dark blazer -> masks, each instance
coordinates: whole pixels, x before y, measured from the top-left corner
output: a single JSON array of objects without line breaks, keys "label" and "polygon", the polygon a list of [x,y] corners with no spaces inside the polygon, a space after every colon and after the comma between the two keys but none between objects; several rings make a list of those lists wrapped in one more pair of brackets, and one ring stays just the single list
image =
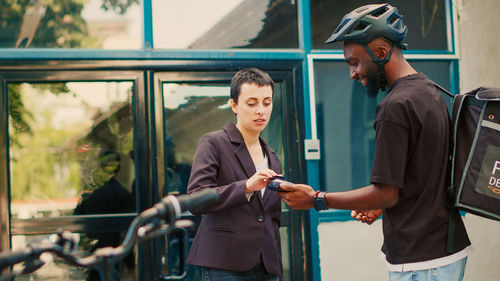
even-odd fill
[{"label": "dark blazer", "polygon": [[[223,129],[206,134],[200,139],[193,163],[191,174],[187,190],[189,194],[206,188],[216,188],[220,196],[219,202],[207,208],[195,210],[195,213],[202,215],[202,219],[187,260],[189,264],[238,272],[247,271],[256,265],[261,254],[266,269],[269,274],[282,276],[281,247],[279,230],[281,214],[281,203],[280,198],[274,191],[266,190],[262,198],[260,191],[255,192],[249,202],[245,196],[244,188],[246,180],[256,173],[255,166],[247,149],[241,134],[234,124],[228,122]],[[260,137],[260,141],[264,148],[269,161],[269,167],[281,175],[281,163],[273,150]]]}]

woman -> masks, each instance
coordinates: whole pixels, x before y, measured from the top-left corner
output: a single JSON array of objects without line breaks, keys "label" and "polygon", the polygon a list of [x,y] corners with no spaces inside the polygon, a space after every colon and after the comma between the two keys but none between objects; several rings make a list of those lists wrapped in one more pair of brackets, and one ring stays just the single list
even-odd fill
[{"label": "woman", "polygon": [[260,132],[267,126],[273,107],[272,101],[275,84],[268,74],[256,68],[242,70],[236,73],[231,82],[231,96],[230,103],[237,120],[236,125],[228,122],[222,130],[206,134],[200,140],[193,164],[188,187],[188,194],[207,188],[216,188],[220,196],[219,202],[209,207],[194,211],[203,216],[190,252],[187,262],[202,267],[204,280],[256,280],[276,281],[282,279],[281,247],[279,231],[281,211],[280,197],[276,193],[265,188],[271,177],[281,174],[281,164],[277,156],[260,136]]}]

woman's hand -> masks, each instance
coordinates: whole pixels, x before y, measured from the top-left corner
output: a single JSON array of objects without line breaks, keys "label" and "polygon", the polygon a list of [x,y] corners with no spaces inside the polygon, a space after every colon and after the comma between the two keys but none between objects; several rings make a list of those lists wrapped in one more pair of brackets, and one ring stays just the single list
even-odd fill
[{"label": "woman's hand", "polygon": [[276,172],[268,168],[257,172],[251,177],[246,181],[245,188],[245,192],[249,192],[258,191],[265,187],[268,183],[270,178],[271,178],[278,175]]}]

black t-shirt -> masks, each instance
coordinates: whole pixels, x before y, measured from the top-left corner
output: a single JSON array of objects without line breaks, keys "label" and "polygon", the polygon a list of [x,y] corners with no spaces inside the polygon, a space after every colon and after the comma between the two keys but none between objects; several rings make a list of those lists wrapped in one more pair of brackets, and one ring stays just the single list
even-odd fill
[{"label": "black t-shirt", "polygon": [[[387,95],[378,106],[374,125],[376,132],[376,144],[373,168],[370,180],[373,183],[389,184],[399,188],[399,198],[395,206],[384,210],[383,219],[384,242],[382,249],[390,263],[397,264],[424,261],[446,256],[447,227],[449,218],[446,203],[446,190],[447,162],[449,139],[449,116],[445,104],[438,91],[425,75],[419,73],[403,77],[394,82]],[[470,244],[462,221],[458,213],[454,216],[456,223],[455,252],[460,251]]]}]

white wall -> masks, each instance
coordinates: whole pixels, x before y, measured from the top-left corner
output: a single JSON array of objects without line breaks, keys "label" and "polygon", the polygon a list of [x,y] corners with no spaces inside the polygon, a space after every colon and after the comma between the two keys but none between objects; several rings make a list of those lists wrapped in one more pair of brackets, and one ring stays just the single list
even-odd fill
[{"label": "white wall", "polygon": [[[480,86],[500,87],[500,17],[498,13],[500,9],[500,0],[461,0],[456,2],[458,22],[458,37],[460,73],[460,85],[462,93],[472,90]],[[465,279],[471,281],[477,280],[492,281],[500,280],[500,267],[497,263],[500,259],[500,222],[485,219],[468,214],[464,220],[474,249],[468,260]]]},{"label": "white wall", "polygon": [[[321,277],[321,281],[352,281],[357,280],[384,281],[388,280],[388,274],[384,262],[380,257],[380,250],[383,238],[381,220],[377,220],[373,225],[369,226],[355,221],[343,222],[321,223],[318,228],[319,236]],[[500,222],[489,220],[467,213],[463,219],[473,246],[473,250],[468,259],[464,281],[498,281],[500,277],[500,267],[497,263],[500,259]]]},{"label": "white wall", "polygon": [[461,0],[456,3],[458,10],[458,41],[460,61],[460,75],[461,79],[460,84],[462,92],[472,90],[481,85],[500,88],[500,16],[498,12],[500,9],[500,1],[496,0]]},{"label": "white wall", "polygon": [[489,220],[473,215],[467,214],[464,219],[467,231],[473,247],[473,251],[468,258],[464,281],[496,281],[500,280],[500,266],[497,264],[500,259],[500,222]]},{"label": "white wall", "polygon": [[[453,5],[457,12],[458,50],[460,61],[460,79],[461,92],[469,91],[480,86],[487,86],[500,88],[500,14],[500,0],[457,0]],[[381,220],[369,226],[354,221],[348,222],[321,223],[318,228],[320,249],[321,277],[323,281],[341,281],[360,280],[381,281],[388,280],[388,275],[383,262],[379,257],[382,240]],[[498,263],[500,259],[500,223],[468,214],[463,218],[473,246],[473,253],[469,256],[464,281],[495,281],[500,280],[500,267]]]},{"label": "white wall", "polygon": [[320,223],[318,227],[320,252],[321,281],[349,281],[368,280],[373,281],[384,280],[388,280],[388,274],[385,268],[384,262],[379,256],[383,238],[382,235],[382,224],[380,219],[375,222],[371,226],[354,221],[344,222]]}]

